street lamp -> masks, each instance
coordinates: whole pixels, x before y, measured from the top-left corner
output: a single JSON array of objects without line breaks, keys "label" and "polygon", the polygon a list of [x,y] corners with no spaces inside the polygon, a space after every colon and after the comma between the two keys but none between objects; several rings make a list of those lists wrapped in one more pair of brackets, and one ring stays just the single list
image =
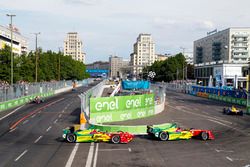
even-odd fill
[{"label": "street lamp", "polygon": [[59,51],[58,56],[59,54],[59,58],[58,62],[59,60],[58,67],[58,81],[60,81],[60,70],[61,64],[60,60],[61,54],[61,48],[63,47],[59,47]]},{"label": "street lamp", "polygon": [[11,14],[6,14],[6,16],[10,17],[10,23],[11,37],[11,85],[13,85],[13,50],[12,52],[13,48],[13,31],[12,18],[16,16],[17,15]]},{"label": "street lamp", "polygon": [[37,49],[37,36],[41,34],[40,32],[36,33],[32,33],[35,35],[35,59],[36,57],[35,63],[36,67],[35,74],[35,82],[37,82],[38,74],[38,57],[37,52],[38,54]]}]

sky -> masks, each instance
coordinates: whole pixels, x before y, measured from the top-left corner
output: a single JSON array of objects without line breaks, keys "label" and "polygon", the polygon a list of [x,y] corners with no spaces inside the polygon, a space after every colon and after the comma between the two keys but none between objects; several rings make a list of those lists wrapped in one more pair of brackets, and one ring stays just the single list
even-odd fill
[{"label": "sky", "polygon": [[250,0],[167,0],[0,0],[0,25],[5,26],[9,25],[10,19],[6,14],[17,14],[13,19],[13,25],[19,28],[21,34],[28,38],[29,46],[30,51],[35,49],[35,36],[31,33],[42,32],[38,37],[38,46],[46,50],[58,51],[60,47],[63,47],[63,42],[68,32],[78,32],[83,43],[83,50],[86,54],[86,63],[90,63],[96,61],[108,61],[109,55],[116,55],[128,60],[133,50],[133,45],[140,33],[147,33],[151,34],[155,43],[157,54],[175,54],[181,52],[181,47],[185,48],[186,52],[193,52],[193,41],[206,36],[206,33],[215,29],[220,31],[230,27],[250,27],[250,12],[249,8],[250,4]]}]

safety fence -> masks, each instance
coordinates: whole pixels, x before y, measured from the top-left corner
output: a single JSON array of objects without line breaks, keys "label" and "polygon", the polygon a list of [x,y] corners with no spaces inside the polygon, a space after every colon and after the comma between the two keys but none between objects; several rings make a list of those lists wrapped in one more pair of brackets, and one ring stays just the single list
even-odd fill
[{"label": "safety fence", "polygon": [[91,88],[85,92],[79,95],[79,96],[81,100],[81,111],[86,115],[84,116],[88,119],[90,114],[89,114],[90,98],[93,97],[100,97],[102,93],[104,85],[105,85],[107,81],[105,80],[103,80],[103,81]]},{"label": "safety fence", "polygon": [[47,93],[52,92],[59,89],[67,87],[72,85],[72,81],[53,81],[55,82],[50,82],[32,83],[24,83],[5,86],[0,87],[0,102],[4,102],[15,99],[40,93]]},{"label": "safety fence", "polygon": [[[2,97],[2,101],[0,101],[0,111],[1,111],[24,104],[33,100],[36,96],[47,97],[61,92],[66,91],[72,88],[72,81],[61,81],[57,82],[53,82],[25,84],[9,86],[8,89],[6,87],[4,91],[0,92],[0,97]],[[92,79],[86,79],[82,81],[76,81],[79,86],[82,86],[87,85],[92,82]]]},{"label": "safety fence", "polygon": [[244,90],[233,90],[223,89],[219,88],[202,86],[191,84],[189,85],[181,83],[165,83],[166,87],[167,91],[168,90],[185,93],[196,96],[205,98],[210,99],[221,101],[228,103],[235,104],[243,106],[247,106],[246,114],[250,114],[250,93],[248,93]]}]

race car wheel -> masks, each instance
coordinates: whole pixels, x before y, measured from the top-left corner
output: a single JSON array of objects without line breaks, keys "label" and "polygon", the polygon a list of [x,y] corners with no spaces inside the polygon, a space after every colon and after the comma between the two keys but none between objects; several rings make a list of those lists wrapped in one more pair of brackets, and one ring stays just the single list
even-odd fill
[{"label": "race car wheel", "polygon": [[226,114],[226,108],[223,108],[223,114]]},{"label": "race car wheel", "polygon": [[160,140],[164,141],[168,140],[169,136],[167,132],[160,132],[159,136]]},{"label": "race car wheel", "polygon": [[201,139],[204,140],[208,140],[209,136],[207,132],[202,132],[201,135]]},{"label": "race car wheel", "polygon": [[116,144],[120,143],[120,136],[118,135],[114,135],[114,137],[113,135],[111,139],[112,143]]},{"label": "race car wheel", "polygon": [[66,135],[68,136],[66,138],[69,143],[74,143],[76,141],[76,137],[75,134],[70,133]]},{"label": "race car wheel", "polygon": [[242,109],[239,113],[240,116],[243,116],[243,112]]}]

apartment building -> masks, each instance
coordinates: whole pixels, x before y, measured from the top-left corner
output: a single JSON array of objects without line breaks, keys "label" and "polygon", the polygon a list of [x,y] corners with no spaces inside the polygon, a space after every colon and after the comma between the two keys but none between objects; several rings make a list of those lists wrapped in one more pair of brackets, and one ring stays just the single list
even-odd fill
[{"label": "apartment building", "polygon": [[210,77],[212,77],[217,86],[233,86],[237,88],[237,85],[244,86],[246,82],[246,77],[242,74],[244,73],[243,69],[247,66],[249,59],[250,28],[239,27],[237,28],[229,28],[218,32],[210,33],[205,37],[198,40],[194,41],[194,60],[195,78],[202,83],[207,86]]},{"label": "apartment building", "polygon": [[67,33],[67,36],[65,40],[64,41],[64,55],[67,55],[72,57],[72,59],[79,61],[83,63],[85,63],[85,58],[86,54],[82,51],[83,47],[83,44],[77,32],[71,32]]},{"label": "apartment building", "polygon": [[141,72],[142,74],[142,70],[144,67],[152,65],[157,59],[157,55],[155,53],[155,44],[153,41],[151,34],[139,34],[139,35],[136,42],[133,47],[133,52],[130,56],[130,64],[132,67],[132,71],[133,75],[138,76]]},{"label": "apartment building", "polygon": [[[26,37],[22,36],[18,29],[15,27],[13,27],[12,30],[13,34],[12,41],[13,46],[12,49],[13,53],[17,55],[27,54],[28,50],[28,42]],[[7,44],[7,46],[11,46],[11,27],[5,27],[0,25],[0,49],[4,48]]]}]

